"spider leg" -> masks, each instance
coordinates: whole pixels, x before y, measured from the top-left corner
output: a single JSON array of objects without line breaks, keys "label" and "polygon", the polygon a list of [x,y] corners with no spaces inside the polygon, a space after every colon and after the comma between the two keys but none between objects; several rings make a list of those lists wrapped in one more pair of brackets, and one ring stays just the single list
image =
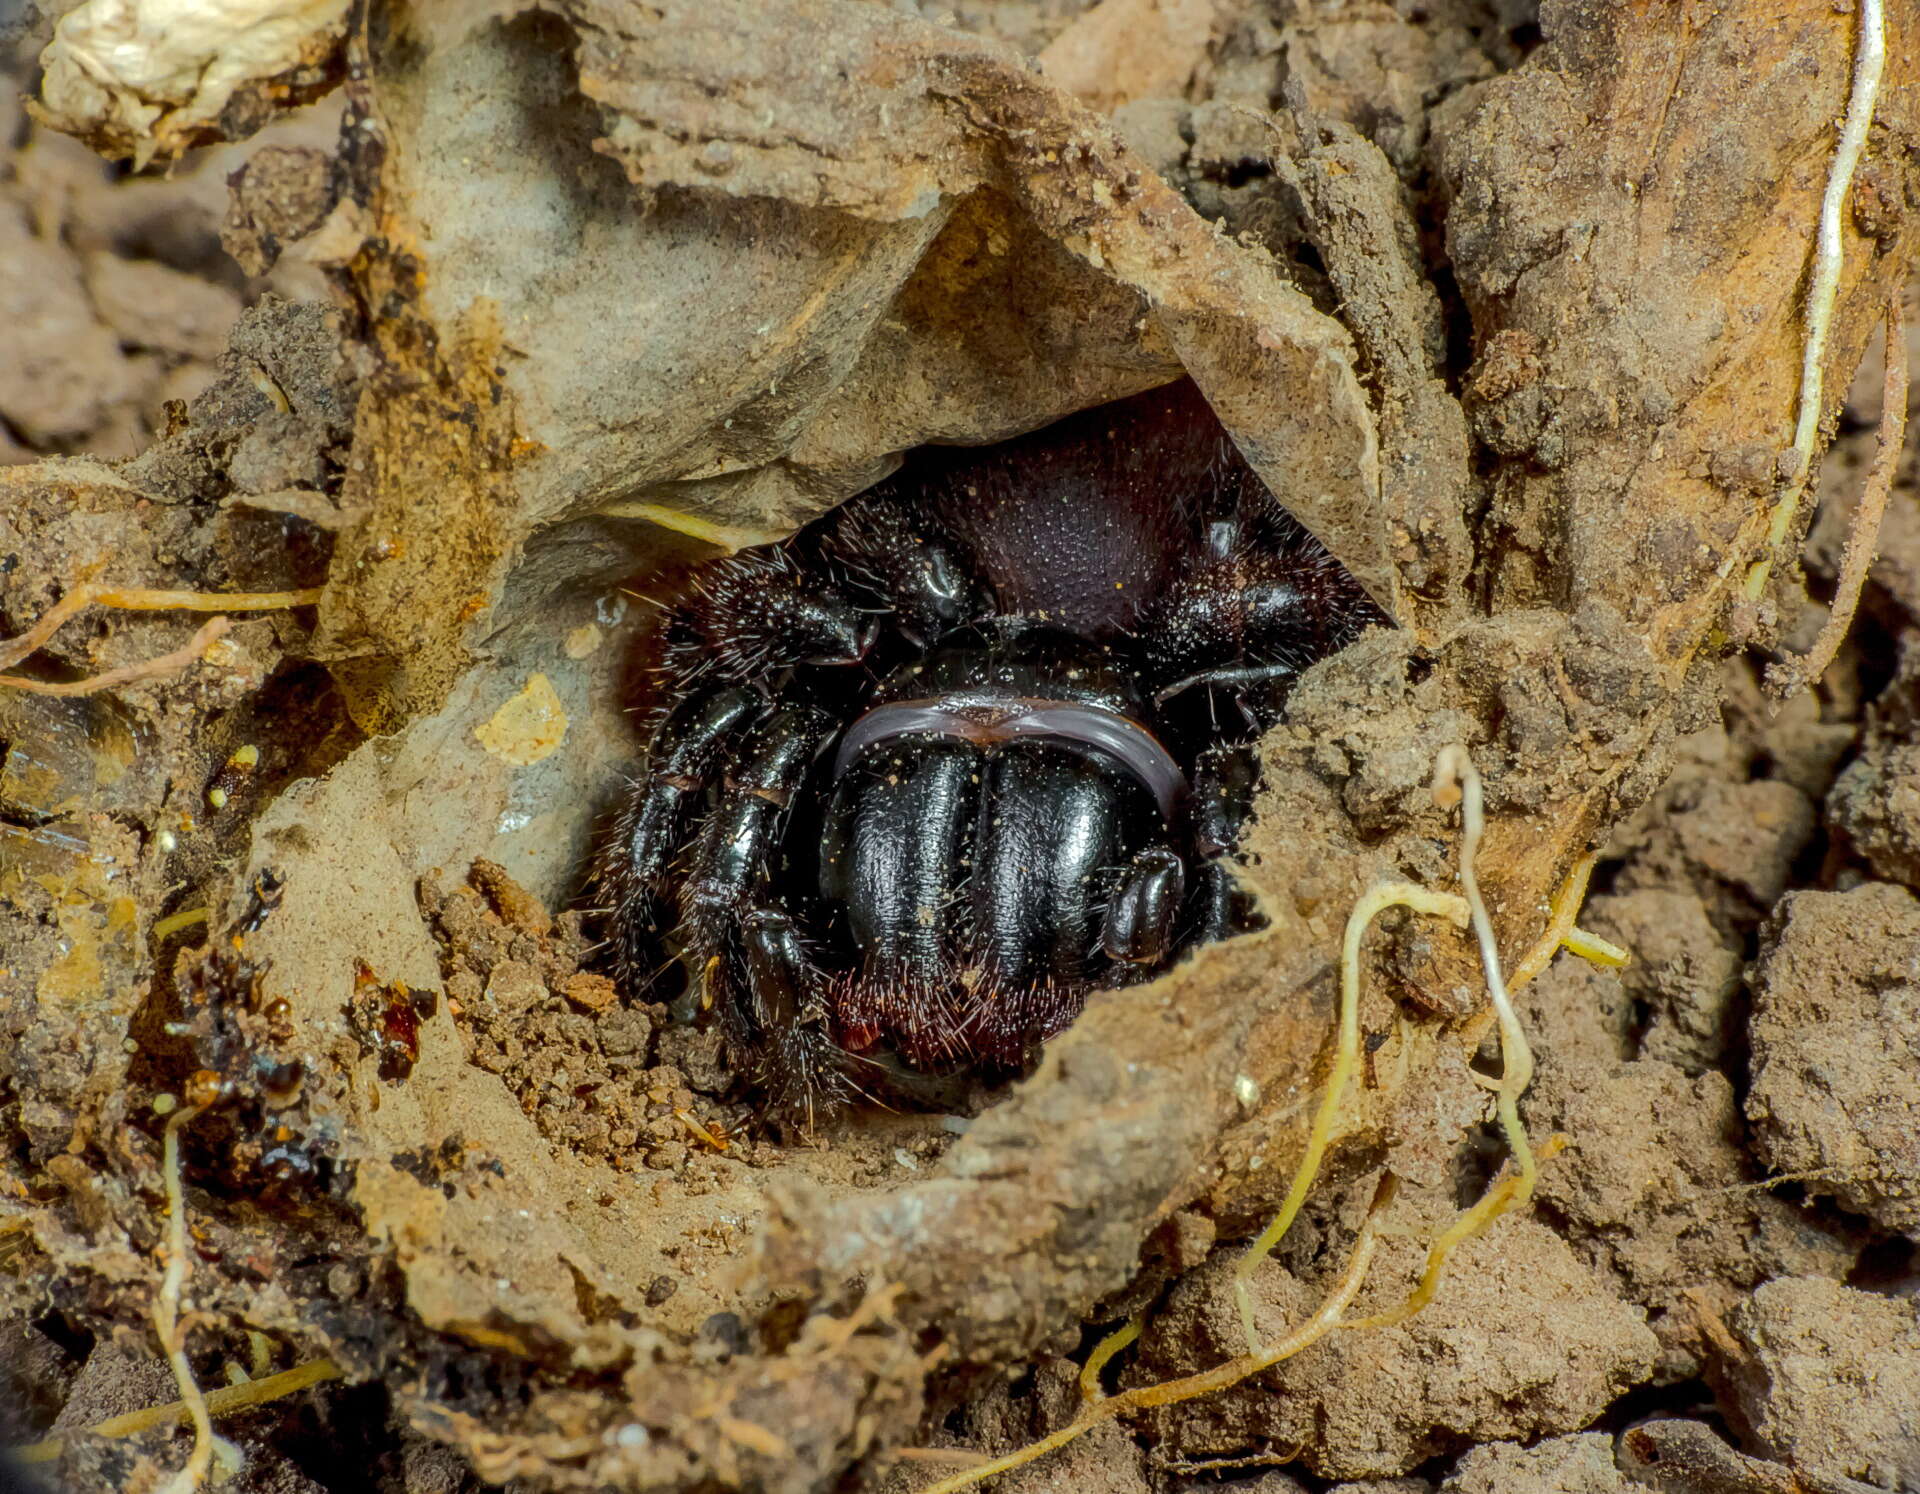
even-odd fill
[{"label": "spider leg", "polygon": [[1141,850],[1109,901],[1102,923],[1101,948],[1113,961],[1144,967],[1155,965],[1166,959],[1175,941],[1186,888],[1186,868],[1180,856],[1167,846],[1151,846]]},{"label": "spider leg", "polygon": [[1251,811],[1260,770],[1249,739],[1277,723],[1300,670],[1351,642],[1366,627],[1387,620],[1346,571],[1292,519],[1251,472],[1223,493],[1232,509],[1206,523],[1200,547],[1203,560],[1175,582],[1148,614],[1141,632],[1147,655],[1146,683],[1156,704],[1186,731],[1230,739],[1201,753],[1193,779],[1192,834],[1197,857],[1191,907],[1195,938],[1208,942],[1259,926],[1259,914],[1227,861]]},{"label": "spider leg", "polygon": [[781,910],[760,906],[746,916],[741,931],[744,979],[741,984],[745,1015],[758,1033],[756,1076],[780,1109],[809,1110],[817,1097],[830,1104],[849,1097],[844,1054],[833,1041],[825,978],[810,960],[794,921]]},{"label": "spider leg", "polygon": [[650,746],[646,776],[634,787],[615,820],[599,870],[600,881],[609,890],[612,909],[609,931],[621,980],[632,991],[649,986],[663,958],[663,940],[674,919],[666,891],[673,862],[685,842],[692,809],[702,800],[725,743],[767,711],[766,699],[747,687],[730,687],[692,695],[665,717]]},{"label": "spider leg", "polygon": [[971,577],[966,559],[925,512],[918,511],[896,483],[888,481],[841,506],[821,546],[827,562],[856,591],[868,594],[893,614],[896,627],[920,643],[989,611],[992,602],[981,583]]},{"label": "spider leg", "polygon": [[666,665],[670,677],[691,678],[708,667],[736,681],[758,678],[798,665],[848,665],[862,661],[878,636],[878,623],[836,587],[819,581],[783,547],[750,550],[708,564],[695,575],[694,590],[676,610],[669,626]]},{"label": "spider leg", "polygon": [[1286,689],[1298,672],[1324,652],[1319,645],[1319,614],[1327,604],[1310,570],[1304,574],[1284,557],[1244,548],[1228,556],[1212,559],[1177,581],[1155,610],[1146,630],[1149,678],[1156,706],[1196,689],[1214,689],[1245,705],[1263,727],[1276,719]]},{"label": "spider leg", "polygon": [[1148,657],[1148,682],[1157,706],[1195,690],[1230,698],[1257,731],[1277,722],[1288,690],[1301,669],[1354,640],[1366,626],[1387,621],[1350,575],[1256,482],[1239,494],[1234,515],[1207,524],[1201,547],[1204,560],[1174,583],[1149,613],[1143,631]]},{"label": "spider leg", "polygon": [[1207,750],[1196,767],[1191,813],[1195,849],[1200,858],[1194,894],[1195,939],[1207,943],[1259,927],[1260,917],[1252,899],[1235,877],[1228,859],[1251,812],[1260,769],[1251,746],[1229,745]]},{"label": "spider leg", "polygon": [[[747,732],[726,771],[718,805],[701,832],[681,894],[681,917],[702,1005],[716,1006],[734,1044],[749,1052],[761,1052],[781,1017],[774,1009],[763,1022],[755,1012],[743,925],[769,881],[790,802],[819,754],[834,734],[837,722],[829,713],[804,704],[777,708]],[[783,999],[771,984],[765,993],[776,1009]]]}]

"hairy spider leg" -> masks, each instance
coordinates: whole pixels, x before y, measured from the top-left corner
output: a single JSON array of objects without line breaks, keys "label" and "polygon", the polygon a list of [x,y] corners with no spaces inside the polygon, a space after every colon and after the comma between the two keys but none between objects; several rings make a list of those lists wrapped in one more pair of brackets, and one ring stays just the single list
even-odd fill
[{"label": "hairy spider leg", "polygon": [[702,802],[725,744],[764,715],[769,708],[763,696],[743,685],[691,695],[664,718],[651,746],[644,783],[628,796],[616,821],[600,877],[612,894],[610,933],[619,970],[629,989],[644,990],[653,983],[663,948],[662,939],[676,917],[667,889],[674,862],[684,845],[693,808]]},{"label": "hairy spider leg", "polygon": [[1231,745],[1207,749],[1196,766],[1190,812],[1194,850],[1199,859],[1193,903],[1194,939],[1204,943],[1218,940],[1258,927],[1258,915],[1252,898],[1237,879],[1227,861],[1251,812],[1259,775],[1258,762],[1250,745]]},{"label": "hairy spider leg", "polygon": [[[1303,668],[1350,642],[1368,623],[1385,621],[1327,552],[1307,543],[1297,526],[1270,547],[1238,526],[1210,525],[1209,547],[1230,545],[1179,579],[1151,612],[1144,634],[1152,699],[1160,706],[1191,690],[1203,688],[1228,694],[1248,713],[1250,724],[1263,729],[1277,721],[1286,690]],[[1325,620],[1332,616],[1342,619],[1331,631]]]},{"label": "hairy spider leg", "polygon": [[752,727],[727,765],[718,805],[706,823],[693,853],[682,895],[682,915],[703,957],[718,952],[727,928],[738,918],[768,873],[785,812],[806,773],[837,727],[831,714],[802,704],[777,708]]},{"label": "hairy spider leg", "polygon": [[[1173,583],[1145,618],[1146,685],[1156,705],[1193,723],[1216,716],[1223,698],[1240,715],[1246,731],[1262,732],[1279,721],[1288,692],[1302,669],[1351,642],[1366,626],[1387,621],[1349,574],[1306,533],[1243,462],[1222,461],[1219,499],[1226,513],[1206,519],[1200,547],[1204,560]],[[1192,829],[1197,865],[1192,902],[1193,938],[1206,943],[1258,926],[1258,914],[1227,861],[1253,808],[1259,770],[1253,744],[1241,742],[1204,750],[1195,766]]]},{"label": "hairy spider leg", "polygon": [[966,559],[895,482],[888,482],[841,506],[820,545],[822,558],[852,592],[865,595],[893,616],[895,625],[912,640],[924,646],[943,633],[989,614],[994,602],[984,587],[971,576]]},{"label": "hairy spider leg", "polygon": [[847,1054],[834,1040],[827,978],[812,963],[794,921],[780,909],[760,906],[746,916],[742,932],[744,988],[750,1022],[756,1027],[762,1046],[756,1050],[756,1077],[779,1108],[808,1111],[818,1098],[830,1105],[848,1098]]},{"label": "hairy spider leg", "polygon": [[726,679],[749,680],[801,664],[836,665],[857,663],[865,657],[878,635],[878,621],[835,588],[812,581],[785,546],[736,554],[703,567],[697,574],[695,594],[672,614],[665,664],[669,676],[684,682],[712,669]]},{"label": "hairy spider leg", "polygon": [[832,714],[804,704],[777,708],[751,728],[730,758],[717,803],[692,852],[681,900],[681,915],[700,1004],[717,1006],[740,1044],[757,1045],[765,1037],[740,997],[745,979],[743,956],[735,935],[740,921],[765,886],[780,845],[788,806],[811,766],[837,730]]}]

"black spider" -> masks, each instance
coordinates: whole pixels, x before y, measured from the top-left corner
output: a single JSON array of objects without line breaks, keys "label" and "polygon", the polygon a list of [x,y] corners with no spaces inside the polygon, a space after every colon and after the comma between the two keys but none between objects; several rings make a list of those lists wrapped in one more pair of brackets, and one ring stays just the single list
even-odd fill
[{"label": "black spider", "polygon": [[878,1088],[912,1092],[916,1074],[1016,1068],[1078,1013],[1089,991],[1145,978],[1184,947],[1248,924],[1225,858],[1249,809],[1257,771],[1250,742],[1275,717],[1298,671],[1385,619],[1346,572],[1288,516],[1245,463],[1192,385],[1181,382],[987,450],[925,449],[903,471],[786,541],[698,567],[668,615],[661,695],[645,773],[625,802],[602,860],[615,952],[629,990],[646,990],[681,955],[697,1005],[717,1012],[735,1055],[778,1104],[814,1106]]}]

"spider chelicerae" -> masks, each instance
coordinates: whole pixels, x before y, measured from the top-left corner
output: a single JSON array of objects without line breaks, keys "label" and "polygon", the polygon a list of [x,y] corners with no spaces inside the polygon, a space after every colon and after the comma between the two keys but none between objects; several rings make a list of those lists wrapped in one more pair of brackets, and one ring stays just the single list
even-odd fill
[{"label": "spider chelicerae", "polygon": [[1079,1012],[1089,992],[1147,978],[1187,947],[1247,927],[1251,915],[1227,862],[1257,784],[1253,739],[1276,719],[1298,672],[1385,618],[1346,571],[1290,517],[1245,462],[1192,384],[1184,380],[988,449],[923,448],[898,472],[790,538],[696,566],[668,606],[646,765],[618,813],[600,863],[616,960],[630,992],[656,992],[664,971],[685,969],[691,1006],[717,1016],[736,1060],[779,1107],[831,1106],[858,1094],[931,1092],[928,1076],[1016,1070]]}]

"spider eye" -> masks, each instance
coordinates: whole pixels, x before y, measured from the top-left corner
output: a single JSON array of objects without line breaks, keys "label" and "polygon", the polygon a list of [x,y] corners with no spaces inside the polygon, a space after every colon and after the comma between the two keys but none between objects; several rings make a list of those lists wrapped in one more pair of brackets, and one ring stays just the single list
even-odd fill
[{"label": "spider eye", "polygon": [[954,566],[951,556],[942,548],[932,548],[925,554],[923,566],[924,585],[929,598],[956,602],[966,589],[966,582]]},{"label": "spider eye", "polygon": [[978,612],[980,599],[977,587],[945,546],[927,545],[918,555],[918,575],[910,609],[916,620],[938,632],[959,625]]}]

